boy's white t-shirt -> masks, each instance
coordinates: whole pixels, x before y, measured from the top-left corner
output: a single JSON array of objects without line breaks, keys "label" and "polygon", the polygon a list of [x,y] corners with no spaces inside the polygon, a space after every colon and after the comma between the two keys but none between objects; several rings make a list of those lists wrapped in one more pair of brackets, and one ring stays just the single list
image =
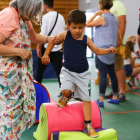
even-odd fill
[{"label": "boy's white t-shirt", "polygon": [[128,65],[131,64],[131,59],[136,57],[136,54],[133,52],[131,52],[131,58],[125,59],[124,60],[124,65]]},{"label": "boy's white t-shirt", "polygon": [[[43,35],[47,36],[51,30],[54,25],[56,19],[57,13],[56,11],[51,11],[47,13],[42,17],[41,30],[40,34]],[[65,22],[64,17],[60,14],[58,14],[58,18],[55,26],[51,34],[49,35],[51,36],[58,35],[65,30]],[[55,45],[53,49],[51,50],[54,52],[60,50],[62,48],[62,44],[58,45]],[[47,48],[48,43],[47,43],[43,45],[45,46],[43,47]]]}]

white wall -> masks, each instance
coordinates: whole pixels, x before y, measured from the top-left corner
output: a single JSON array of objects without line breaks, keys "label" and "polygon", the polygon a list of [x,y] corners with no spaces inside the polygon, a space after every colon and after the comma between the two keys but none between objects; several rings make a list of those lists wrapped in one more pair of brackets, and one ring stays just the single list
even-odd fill
[{"label": "white wall", "polygon": [[[129,35],[133,35],[137,36],[137,31],[139,23],[139,16],[140,10],[139,12],[140,6],[140,0],[120,0],[125,6],[126,7],[127,15],[127,23],[126,30],[125,34],[126,38],[127,39]],[[79,0],[79,9],[84,11],[90,9],[94,9],[99,7],[99,3],[98,5],[99,0],[89,0],[87,1],[90,1],[90,3],[86,3],[87,0],[81,0]],[[136,48],[138,48],[138,46],[136,43]]]}]

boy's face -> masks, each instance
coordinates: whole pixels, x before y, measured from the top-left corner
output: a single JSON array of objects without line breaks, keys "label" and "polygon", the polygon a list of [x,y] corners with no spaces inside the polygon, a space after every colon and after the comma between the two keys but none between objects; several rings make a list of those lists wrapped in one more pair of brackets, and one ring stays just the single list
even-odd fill
[{"label": "boy's face", "polygon": [[76,24],[72,23],[69,25],[68,23],[67,25],[71,33],[73,38],[77,39],[81,39],[83,31],[85,27],[85,24],[80,24],[82,23]]}]

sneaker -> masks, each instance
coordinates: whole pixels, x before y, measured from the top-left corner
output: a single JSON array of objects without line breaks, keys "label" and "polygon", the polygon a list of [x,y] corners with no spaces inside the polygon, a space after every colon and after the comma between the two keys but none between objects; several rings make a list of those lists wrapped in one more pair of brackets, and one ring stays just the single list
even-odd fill
[{"label": "sneaker", "polygon": [[126,98],[124,94],[122,93],[120,93],[118,97],[119,102],[127,101],[126,100]]},{"label": "sneaker", "polygon": [[71,97],[65,97],[63,94],[60,99],[58,101],[58,106],[61,107],[65,107],[70,99],[73,97],[69,96]]},{"label": "sneaker", "polygon": [[111,90],[110,94],[104,96],[104,99],[111,99],[113,96],[113,92]]},{"label": "sneaker", "polygon": [[118,99],[114,100],[112,98],[108,100],[108,103],[119,104],[119,100]]},{"label": "sneaker", "polygon": [[91,123],[86,124],[84,123],[83,131],[90,137],[94,138],[98,137],[98,134],[97,133],[92,126]]},{"label": "sneaker", "polygon": [[99,102],[99,98],[97,101],[97,103],[100,107],[104,107],[104,102]]},{"label": "sneaker", "polygon": [[133,91],[134,89],[133,90],[133,85],[129,82],[127,82],[127,84],[129,88],[129,90]]}]

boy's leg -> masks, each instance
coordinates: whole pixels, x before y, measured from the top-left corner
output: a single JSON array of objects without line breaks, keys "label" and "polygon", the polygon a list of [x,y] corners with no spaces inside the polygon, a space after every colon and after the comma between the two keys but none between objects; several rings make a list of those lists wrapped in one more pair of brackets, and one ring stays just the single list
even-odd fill
[{"label": "boy's leg", "polygon": [[85,121],[87,121],[91,120],[91,102],[87,101],[84,101],[83,99],[83,110]]},{"label": "boy's leg", "polygon": [[93,138],[98,137],[98,135],[96,131],[94,129],[91,124],[91,102],[87,101],[84,101],[83,99],[83,111],[85,120],[83,130],[88,136],[93,137]]},{"label": "boy's leg", "polygon": [[65,107],[70,99],[71,99],[71,90],[63,90],[61,93],[64,95],[62,96],[61,97],[58,102],[58,106],[63,107]]}]

